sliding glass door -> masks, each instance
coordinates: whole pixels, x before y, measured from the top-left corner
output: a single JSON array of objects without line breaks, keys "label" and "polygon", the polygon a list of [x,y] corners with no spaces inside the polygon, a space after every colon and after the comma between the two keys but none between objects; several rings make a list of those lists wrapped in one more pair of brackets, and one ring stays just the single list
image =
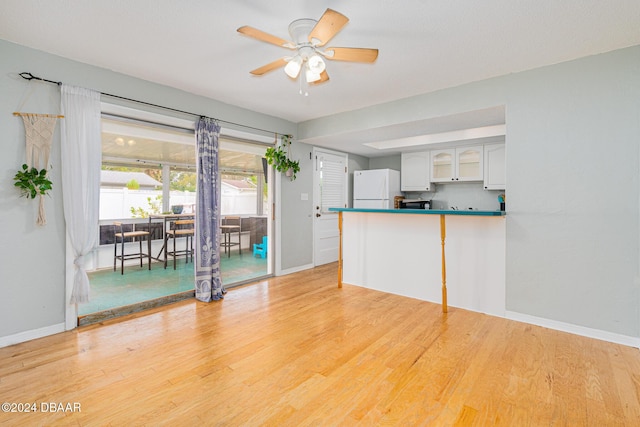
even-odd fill
[{"label": "sliding glass door", "polygon": [[[100,203],[99,246],[95,252],[90,278],[92,287],[91,302],[79,306],[80,316],[193,291],[194,285],[193,261],[186,255],[177,257],[175,270],[171,259],[165,267],[166,250],[164,237],[171,222],[166,219],[177,213],[185,217],[195,213],[196,194],[195,141],[193,129],[165,123],[161,120],[145,121],[136,118],[104,114],[102,122],[102,161]],[[266,146],[248,141],[227,137],[223,135],[220,139],[220,163],[223,224],[228,220],[238,224],[232,233],[222,233],[228,244],[222,246],[221,269],[224,284],[228,287],[272,274],[270,253],[254,252],[254,245],[261,245],[268,237],[269,200],[270,194],[262,158]],[[146,258],[141,268],[139,259],[126,260],[121,273],[120,260],[114,259],[114,254],[122,252],[122,245],[115,245],[115,222],[121,222],[125,231],[148,231],[151,241],[152,263],[149,271]],[[139,252],[140,243],[136,238],[125,240],[124,253]],[[191,241],[182,236],[175,243],[178,250],[190,251]],[[171,239],[166,243],[172,253],[174,244]]]}]

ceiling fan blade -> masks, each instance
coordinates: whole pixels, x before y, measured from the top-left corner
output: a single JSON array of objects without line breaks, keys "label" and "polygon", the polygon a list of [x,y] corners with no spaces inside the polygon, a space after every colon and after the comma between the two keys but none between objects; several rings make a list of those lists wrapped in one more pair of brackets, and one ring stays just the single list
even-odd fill
[{"label": "ceiling fan blade", "polygon": [[325,49],[324,56],[333,60],[343,61],[360,62],[372,63],[378,58],[378,49],[362,48],[329,47]]},{"label": "ceiling fan blade", "polygon": [[295,45],[291,42],[249,26],[243,26],[237,29],[238,32],[245,35],[256,39],[262,41],[286,48],[293,49],[295,48]]},{"label": "ceiling fan blade", "polygon": [[320,79],[316,81],[310,83],[310,84],[317,85],[325,82],[329,80],[329,78],[328,74],[325,69],[320,75]]},{"label": "ceiling fan blade", "polygon": [[[318,46],[323,46],[339,32],[349,20],[347,17],[336,11],[328,8],[323,15],[310,32],[308,38],[309,42]],[[318,43],[314,43],[314,39],[318,41]]]},{"label": "ceiling fan blade", "polygon": [[266,73],[281,67],[284,67],[287,63],[287,61],[283,58],[281,58],[277,60],[258,68],[251,71],[250,72],[251,74],[260,76],[266,74]]}]

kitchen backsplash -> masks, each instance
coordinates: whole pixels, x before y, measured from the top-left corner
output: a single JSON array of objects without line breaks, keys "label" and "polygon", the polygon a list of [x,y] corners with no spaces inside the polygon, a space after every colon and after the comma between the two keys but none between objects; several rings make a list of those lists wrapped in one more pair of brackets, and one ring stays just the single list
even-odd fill
[{"label": "kitchen backsplash", "polygon": [[476,182],[470,183],[463,183],[458,182],[450,184],[435,184],[435,191],[422,193],[416,192],[403,192],[406,199],[415,199],[432,200],[431,209],[442,210],[447,210],[454,208],[461,210],[466,210],[470,208],[474,210],[486,210],[491,211],[500,209],[498,198],[499,194],[504,194],[504,191],[484,190],[483,183]]}]

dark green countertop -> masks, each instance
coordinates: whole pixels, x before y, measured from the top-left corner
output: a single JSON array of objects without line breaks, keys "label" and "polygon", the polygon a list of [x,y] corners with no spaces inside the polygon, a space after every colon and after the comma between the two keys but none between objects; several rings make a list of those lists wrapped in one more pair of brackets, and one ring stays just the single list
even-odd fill
[{"label": "dark green countertop", "polygon": [[336,212],[351,212],[374,213],[406,214],[449,215],[483,216],[503,216],[507,213],[503,211],[458,210],[437,210],[415,209],[374,209],[352,208],[329,208],[329,211]]}]

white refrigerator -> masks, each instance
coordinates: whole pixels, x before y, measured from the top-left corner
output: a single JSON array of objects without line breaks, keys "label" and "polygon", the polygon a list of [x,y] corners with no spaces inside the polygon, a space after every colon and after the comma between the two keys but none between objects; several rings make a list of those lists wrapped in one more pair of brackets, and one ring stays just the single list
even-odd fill
[{"label": "white refrigerator", "polygon": [[394,197],[402,195],[400,188],[400,172],[392,169],[378,169],[374,170],[366,170],[354,171],[353,208],[386,209],[394,209]]}]

